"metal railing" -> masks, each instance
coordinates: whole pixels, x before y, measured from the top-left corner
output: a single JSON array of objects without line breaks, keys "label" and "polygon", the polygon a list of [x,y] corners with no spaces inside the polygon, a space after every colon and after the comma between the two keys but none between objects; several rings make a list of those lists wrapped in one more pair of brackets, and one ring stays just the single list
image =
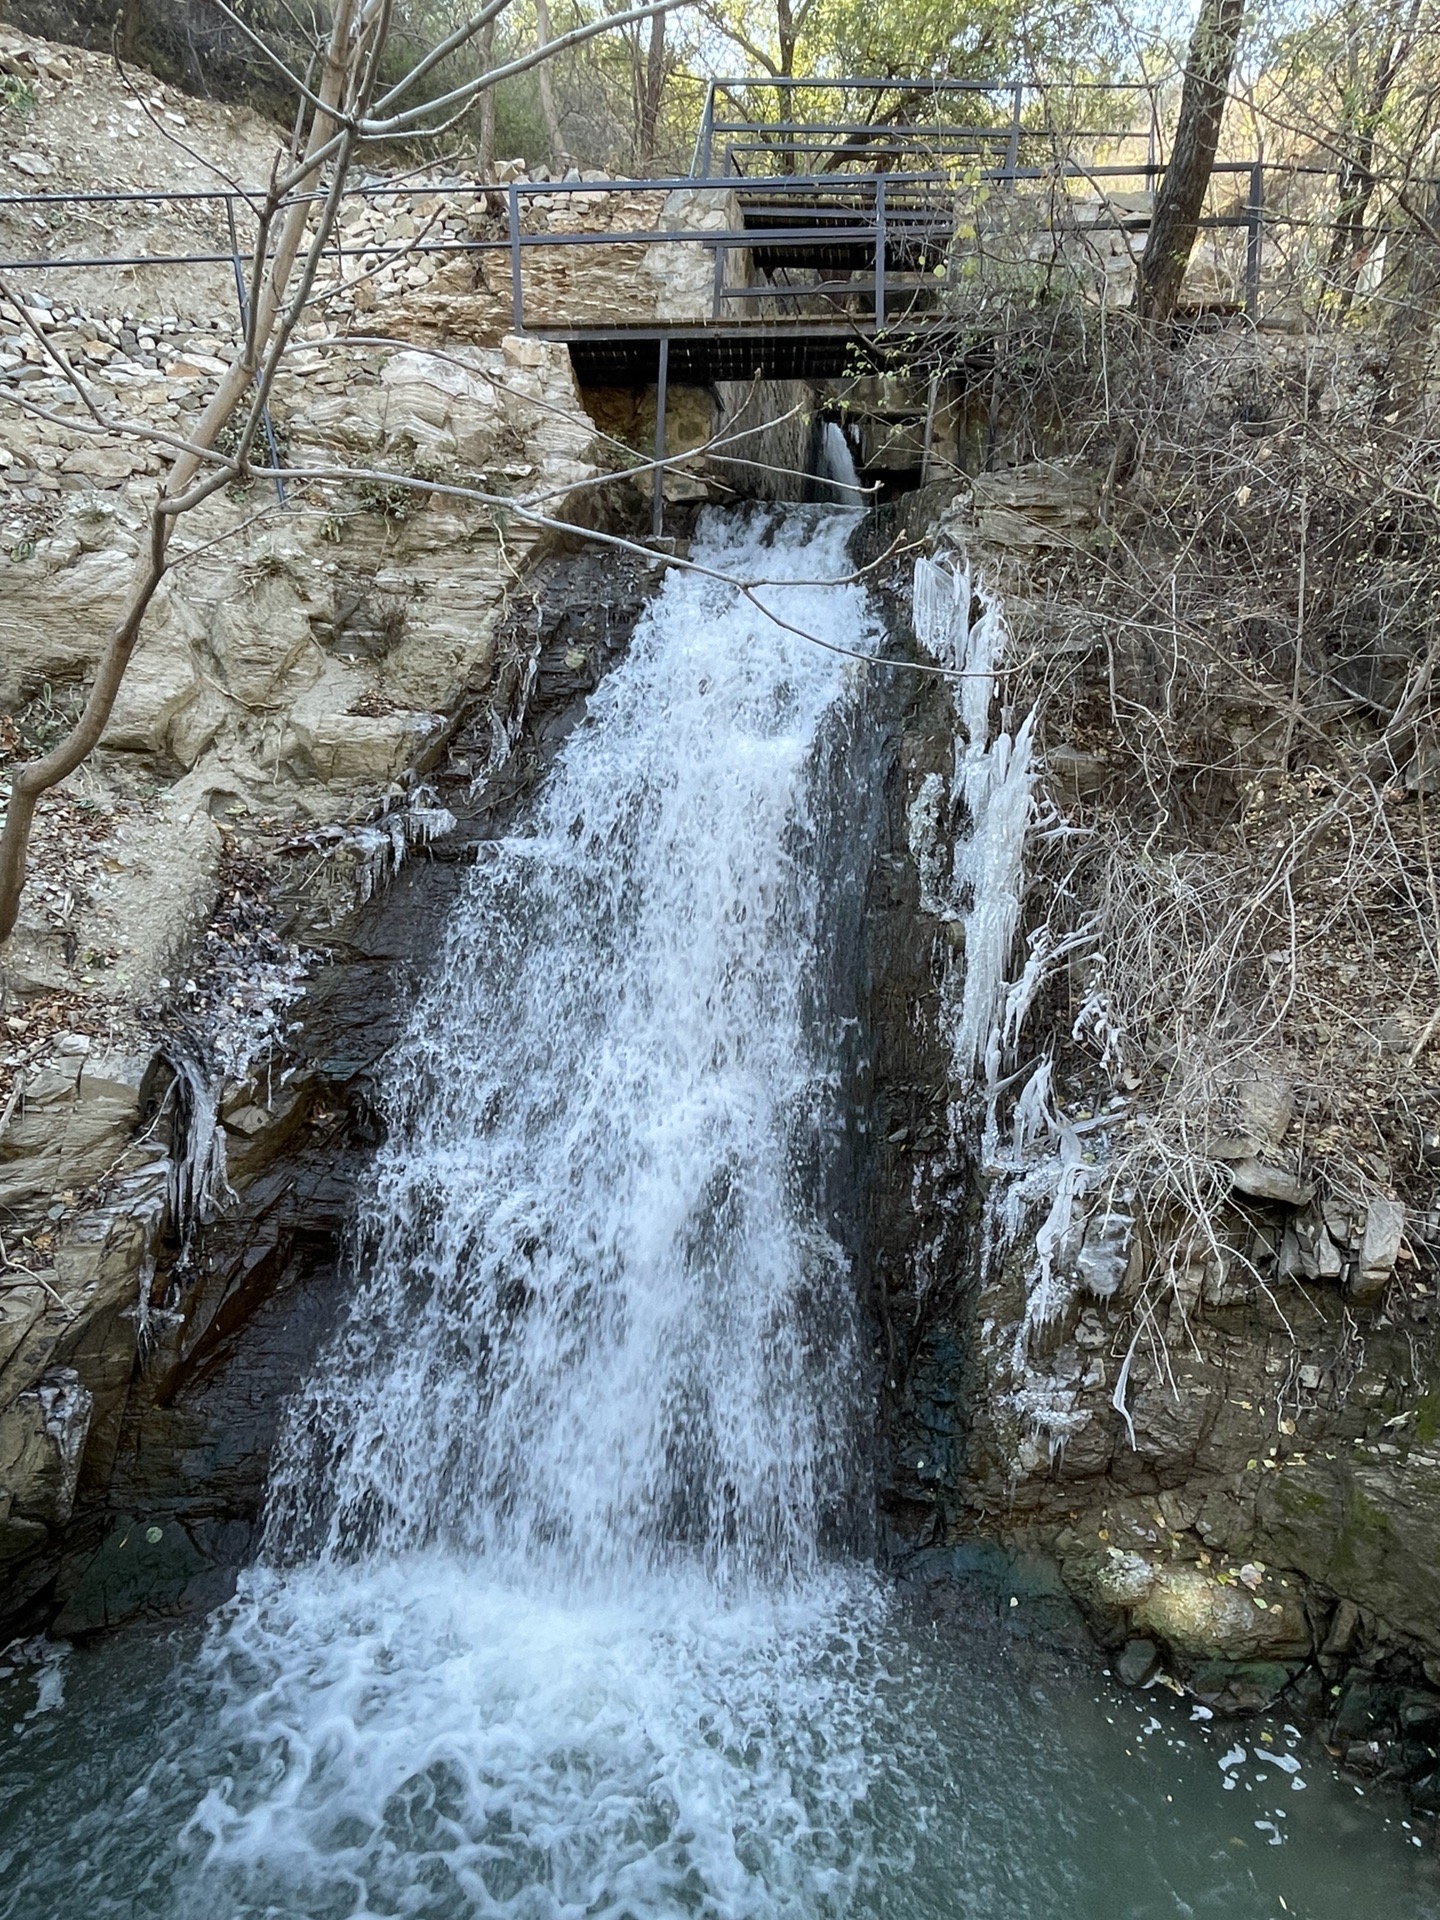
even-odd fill
[{"label": "metal railing", "polygon": [[[1046,182],[1058,197],[1079,186],[1104,200],[1128,183],[1150,199],[1163,181],[1166,166],[1149,134],[1143,159],[1092,166],[1058,153],[1032,152],[1048,136],[1039,128],[1026,129],[1017,148],[1012,139],[1016,88],[947,81],[932,86],[944,94],[1005,94],[1011,103],[1010,121],[984,130],[995,144],[989,156],[959,173],[952,167],[855,171],[836,169],[742,175],[726,170],[661,179],[447,184],[372,182],[346,190],[346,201],[413,201],[466,194],[505,195],[509,232],[502,238],[453,235],[347,241],[339,233],[325,255],[338,266],[364,258],[384,264],[413,256],[509,254],[513,324],[519,331],[534,330],[526,310],[523,267],[535,248],[695,245],[715,253],[709,324],[743,323],[746,313],[773,326],[787,309],[798,323],[828,314],[873,331],[935,311],[946,280],[934,273],[935,256],[953,245],[956,194],[971,187],[1015,188]],[[127,205],[213,207],[225,237],[214,247],[184,251],[21,255],[0,262],[0,272],[63,274],[66,270],[226,264],[231,268],[242,322],[251,252],[242,229],[253,212],[252,197],[238,188],[0,194],[0,212]],[[1269,235],[1285,228],[1330,231],[1329,216],[1276,205],[1273,181],[1292,194],[1297,183],[1334,180],[1335,168],[1255,157],[1218,162],[1213,179],[1240,189],[1228,210],[1205,213],[1201,232],[1244,231],[1243,307],[1259,317]],[[577,193],[665,196],[680,189],[731,195],[739,220],[724,229],[671,230],[645,223],[625,232],[527,232],[524,211],[543,197]],[[741,250],[772,260],[788,255],[788,277],[757,287],[731,282],[729,256]],[[731,87],[783,88],[791,83],[716,82],[709,89],[697,153],[731,122],[717,117],[716,104]],[[1150,215],[1145,209],[1095,219],[1088,231],[1143,230]],[[814,264],[824,248],[849,253],[849,277],[825,280]],[[928,248],[923,290],[905,252]],[[616,312],[608,323],[618,331],[657,332]],[[838,82],[825,87],[896,90],[895,82]]]},{"label": "metal railing", "polygon": [[[539,317],[527,311],[525,261],[532,253],[571,248],[629,249],[687,245],[714,251],[710,312],[686,322],[614,317],[612,330],[653,337],[692,325],[732,325],[731,309],[771,307],[755,319],[773,328],[789,308],[794,326],[829,317],[873,334],[938,318],[953,284],[949,272],[956,232],[954,177],[944,171],[920,173],[812,174],[755,180],[726,175],[643,181],[514,182],[508,188],[513,329],[561,336],[575,323],[560,309]],[[667,195],[677,191],[723,194],[737,209],[741,223],[721,229],[646,225],[586,231],[527,230],[525,208],[541,200],[572,195]],[[1042,167],[1006,164],[981,169],[973,183],[990,188],[1042,186],[1065,198],[1073,185],[1085,188],[1104,205],[1125,183],[1150,200],[1165,171],[1159,164]],[[1215,179],[1242,182],[1245,197],[1238,211],[1202,214],[1201,232],[1244,231],[1243,307],[1253,318],[1258,312],[1262,280],[1266,167],[1259,158],[1216,164]],[[726,273],[729,257],[737,251],[770,259],[803,278],[734,284]],[[1092,234],[1144,232],[1150,222],[1148,208],[1100,212],[1080,230]],[[1052,211],[1051,232],[1074,232]],[[815,264],[818,254],[833,255],[830,267]],[[845,280],[822,277],[844,266]],[[763,223],[747,217],[759,206]]]},{"label": "metal railing", "polygon": [[[991,82],[956,79],[776,78],[712,80],[708,85],[692,159],[693,177],[753,176],[752,167],[790,173],[807,156],[811,173],[831,173],[868,162],[911,162],[910,172],[939,162],[984,159],[999,155],[1004,165],[1016,168],[1027,145],[1084,142],[1091,148],[1144,142],[1148,165],[1163,159],[1162,133],[1154,90],[1136,83],[1077,82],[1058,85],[1014,80]],[[1067,102],[1102,97],[1145,104],[1143,113],[1128,112],[1123,125],[1089,125],[1056,109]],[[749,110],[750,102],[774,95],[776,110],[762,114]],[[926,101],[937,107],[933,119],[920,117]],[[815,104],[810,113],[797,110],[807,95]],[[955,102],[973,110],[962,116],[953,111]]]}]

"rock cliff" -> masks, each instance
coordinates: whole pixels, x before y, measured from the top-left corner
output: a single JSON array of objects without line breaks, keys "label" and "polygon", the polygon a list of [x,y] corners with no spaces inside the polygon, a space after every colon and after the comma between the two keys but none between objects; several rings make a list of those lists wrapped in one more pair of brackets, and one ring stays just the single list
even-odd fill
[{"label": "rock cliff", "polygon": [[[431,490],[441,481],[583,518],[610,458],[579,398],[564,350],[494,333],[438,342],[436,322],[389,312],[384,340],[345,338],[323,301],[278,379],[269,427],[290,468],[337,477],[230,489],[185,521],[179,561],[157,601],[99,752],[41,807],[21,922],[3,957],[0,1074],[0,1614],[23,1619],[68,1599],[75,1629],[123,1615],[150,1593],[205,1597],[210,1569],[233,1561],[258,1489],[268,1425],[322,1316],[315,1302],[335,1257],[355,1167],[375,1127],[366,1082],[426,912],[378,922],[368,902],[418,849],[463,850],[458,826],[515,786],[539,713],[607,656],[635,594],[618,562],[586,594],[615,604],[610,625],[544,653],[561,611],[539,611],[524,582],[556,541],[524,513]],[[0,763],[42,752],[68,724],[132,572],[159,464],[144,431],[182,432],[204,404],[236,340],[233,277],[224,261],[173,272],[46,268],[0,308],[5,595],[0,607]],[[9,34],[0,61],[26,88],[24,141],[3,164],[15,189],[123,183],[135,133],[146,185],[190,190],[213,180],[153,137],[157,122],[237,176],[266,165],[274,133],[252,115],[175,97],[146,75]],[[159,212],[125,202],[103,217],[109,251],[204,251],[220,216],[213,202]],[[25,217],[8,209],[6,251],[77,252],[63,219],[23,244]],[[225,1368],[242,1328],[249,1358],[240,1387]],[[207,1413],[180,1403],[203,1375]]]},{"label": "rock cliff", "polygon": [[[1106,502],[1104,461],[1063,450],[906,503],[910,523],[974,567],[971,621],[1006,619],[992,701],[921,699],[903,736],[892,832],[903,853],[895,910],[927,931],[882,995],[882,1234],[877,1252],[890,1393],[888,1508],[904,1539],[944,1549],[985,1534],[1055,1554],[1072,1593],[1132,1684],[1162,1676],[1220,1712],[1274,1702],[1325,1721],[1333,1749],[1359,1768],[1410,1781],[1421,1806],[1440,1801],[1432,1727],[1440,1713],[1440,1615],[1433,1581],[1440,1472],[1437,1424],[1434,994],[1425,779],[1430,722],[1414,697],[1434,661],[1435,631],[1413,547],[1355,539],[1296,637],[1297,477],[1295,398],[1324,415],[1330,445],[1373,446],[1374,414],[1393,405],[1377,347],[1272,336],[1246,346],[1199,340],[1173,358],[1170,398],[1185,459],[1240,473],[1215,504],[1217,547],[1180,562],[1164,463],[1132,480],[1144,506]],[[1030,784],[1023,854],[997,895],[996,780]],[[967,1035],[1005,911],[1015,932],[995,981],[996,1053],[979,1067]],[[1271,396],[1261,431],[1243,423],[1257,382]],[[1309,550],[1312,568],[1336,562],[1330,533]],[[1337,476],[1330,528],[1352,526]],[[1157,579],[1175,596],[1162,618],[1147,595]],[[1382,462],[1372,498],[1398,481]],[[1268,520],[1246,517],[1264,487]]]}]

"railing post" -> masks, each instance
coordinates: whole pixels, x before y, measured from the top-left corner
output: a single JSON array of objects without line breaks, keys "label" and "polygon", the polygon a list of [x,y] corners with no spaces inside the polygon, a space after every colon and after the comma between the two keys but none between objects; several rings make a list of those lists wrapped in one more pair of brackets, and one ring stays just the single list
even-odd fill
[{"label": "railing post", "polygon": [[876,176],[875,201],[876,243],[875,264],[875,332],[884,332],[886,313],[886,251],[885,176],[881,174]]},{"label": "railing post", "polygon": [[718,242],[715,247],[715,256],[712,311],[712,319],[718,322],[722,316],[725,268],[729,248],[725,242]]},{"label": "railing post", "polygon": [[695,152],[692,158],[692,177],[711,178],[712,164],[714,106],[716,83],[713,79],[708,83]]},{"label": "railing post", "polygon": [[1246,273],[1246,315],[1253,320],[1258,318],[1261,280],[1261,258],[1263,238],[1264,168],[1262,147],[1251,169],[1249,201],[1246,211],[1247,222]]},{"label": "railing post", "polygon": [[1005,175],[1007,184],[1013,184],[1018,161],[1021,126],[1022,100],[1022,88],[1017,84],[1012,91],[1012,118],[1007,145]]},{"label": "railing post", "polygon": [[659,538],[663,532],[664,500],[664,463],[666,448],[666,418],[668,385],[669,335],[662,335],[659,342],[656,395],[655,465],[653,479],[651,529],[652,537]]},{"label": "railing post", "polygon": [[510,253],[512,280],[512,331],[518,335],[523,333],[523,298],[521,280],[521,265],[522,257],[518,183],[510,182],[508,189],[508,202]]}]

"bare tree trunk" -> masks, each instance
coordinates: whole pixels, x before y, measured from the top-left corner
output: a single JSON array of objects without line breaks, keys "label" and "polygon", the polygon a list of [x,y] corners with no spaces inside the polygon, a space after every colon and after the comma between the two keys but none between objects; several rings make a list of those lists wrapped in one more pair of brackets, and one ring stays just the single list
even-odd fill
[{"label": "bare tree trunk", "polygon": [[1190,44],[1175,141],[1157,201],[1140,269],[1140,308],[1145,319],[1162,324],[1173,316],[1198,230],[1199,220],[1212,171],[1244,13],[1244,0],[1204,0]]},{"label": "bare tree trunk", "polygon": [[1364,260],[1367,215],[1377,182],[1373,169],[1377,136],[1394,82],[1412,48],[1422,0],[1411,0],[1406,19],[1391,38],[1374,75],[1367,98],[1352,128],[1342,130],[1342,138],[1348,133],[1350,143],[1339,168],[1337,216],[1327,263],[1327,276],[1336,290],[1339,314],[1347,314],[1354,301]]},{"label": "bare tree trunk", "polygon": [[[148,547],[124,610],[105,646],[86,704],[74,728],[51,752],[15,771],[0,843],[0,943],[13,931],[24,886],[31,829],[40,798],[76,770],[102,738],[152,602],[168,570],[171,536],[177,517],[215,492],[234,467],[223,467],[196,484],[205,456],[263,372],[265,384],[256,392],[237,457],[244,461],[282,348],[299,316],[299,303],[287,304],[286,295],[312,208],[304,199],[291,204],[282,219],[271,265],[253,306],[246,339],[189,439],[192,450],[177,454],[150,515]],[[336,128],[333,111],[341,104],[347,83],[356,0],[343,0],[336,13],[306,152],[316,154]],[[335,161],[335,183],[340,185],[349,151],[348,144]],[[272,220],[277,210],[273,188],[266,213]]]},{"label": "bare tree trunk", "polygon": [[[478,171],[482,180],[489,180],[494,172],[496,128],[496,90],[490,87],[481,96]],[[483,31],[478,42],[480,56],[484,70],[489,71],[494,63],[495,24],[492,20]]]},{"label": "bare tree trunk", "polygon": [[[557,174],[563,175],[571,166],[571,158],[564,148],[548,62],[542,63],[537,70],[540,105],[550,151],[550,163]],[[535,0],[537,35],[537,47],[542,48],[553,39],[548,0]]]},{"label": "bare tree trunk", "polygon": [[1392,303],[1385,331],[1391,347],[1389,404],[1408,412],[1423,399],[1430,371],[1433,338],[1440,319],[1440,136],[1432,138],[1427,150],[1415,157],[1419,176],[1415,185],[1401,193],[1401,206],[1408,218],[1405,225],[1394,224],[1387,259],[1387,287]]},{"label": "bare tree trunk", "polygon": [[646,171],[654,171],[659,118],[665,75],[665,16],[661,14],[651,19],[641,105],[639,132],[639,163]]}]

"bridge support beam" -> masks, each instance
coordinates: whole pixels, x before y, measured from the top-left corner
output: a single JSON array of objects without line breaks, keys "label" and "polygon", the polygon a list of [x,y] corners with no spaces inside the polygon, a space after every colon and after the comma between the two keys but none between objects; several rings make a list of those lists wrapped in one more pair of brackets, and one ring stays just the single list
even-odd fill
[{"label": "bridge support beam", "polygon": [[659,341],[656,392],[655,465],[653,478],[651,534],[658,539],[663,533],[664,501],[664,463],[666,452],[666,422],[670,339],[668,335],[662,335]]}]

